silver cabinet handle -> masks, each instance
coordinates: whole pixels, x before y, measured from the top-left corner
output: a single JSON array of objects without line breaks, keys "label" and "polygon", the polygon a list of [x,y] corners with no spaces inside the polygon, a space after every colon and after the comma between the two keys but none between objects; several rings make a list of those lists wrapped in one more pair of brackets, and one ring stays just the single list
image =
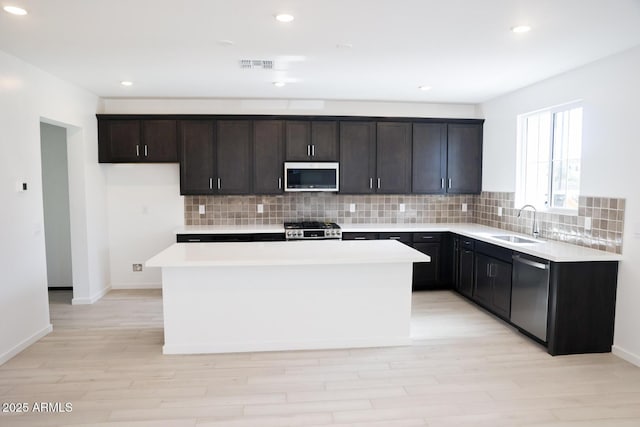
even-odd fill
[{"label": "silver cabinet handle", "polygon": [[443,178],[441,178],[441,188],[444,189],[445,187],[445,179]]},{"label": "silver cabinet handle", "polygon": [[487,277],[490,277],[490,264],[487,264],[486,267],[486,273]]},{"label": "silver cabinet handle", "polygon": [[209,178],[209,188],[210,190],[213,189],[213,178]]},{"label": "silver cabinet handle", "polygon": [[136,155],[138,158],[140,154],[139,153],[139,145],[136,145]]},{"label": "silver cabinet handle", "polygon": [[392,240],[400,240],[400,236],[389,236],[389,239]]},{"label": "silver cabinet handle", "polygon": [[381,179],[379,178],[377,178],[377,188],[380,189],[381,187]]},{"label": "silver cabinet handle", "polygon": [[280,178],[278,178],[278,188],[281,189],[282,187],[282,179]]},{"label": "silver cabinet handle", "polygon": [[311,156],[314,157],[315,157],[315,145],[312,144],[311,147]]},{"label": "silver cabinet handle", "polygon": [[217,188],[220,189],[221,189],[221,179],[219,178],[217,178]]},{"label": "silver cabinet handle", "polygon": [[452,186],[452,180],[450,177],[448,180],[448,188],[450,189]]},{"label": "silver cabinet handle", "polygon": [[148,155],[148,148],[146,144],[144,146],[144,156],[147,157]]},{"label": "silver cabinet handle", "polygon": [[373,189],[373,178],[370,178],[370,186],[369,184],[370,189]]},{"label": "silver cabinet handle", "polygon": [[366,240],[366,238],[364,237],[355,237],[354,240]]},{"label": "silver cabinet handle", "polygon": [[310,157],[311,155],[311,145],[307,145],[307,156]]}]

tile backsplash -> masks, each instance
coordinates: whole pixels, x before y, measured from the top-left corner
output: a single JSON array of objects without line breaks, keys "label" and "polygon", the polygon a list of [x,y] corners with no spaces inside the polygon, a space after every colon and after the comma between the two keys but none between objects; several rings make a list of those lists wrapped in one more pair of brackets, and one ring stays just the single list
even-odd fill
[{"label": "tile backsplash", "polygon": [[[276,196],[185,196],[185,225],[234,225],[281,224],[285,221],[308,220],[325,220],[344,224],[367,223],[456,223],[473,221],[473,206],[476,196],[472,195],[451,196],[429,195],[344,195],[328,193],[313,194],[309,193],[292,193]],[[205,205],[205,215],[199,215],[199,205]],[[263,213],[257,213],[259,203],[263,205]],[[467,212],[462,211],[462,203],[467,204]],[[355,205],[355,212],[350,212],[351,204]],[[400,210],[404,204],[404,213]]]},{"label": "tile backsplash", "polygon": [[[538,212],[537,216],[538,226],[541,239],[555,240],[615,253],[622,253],[622,240],[624,224],[625,199],[579,196],[578,215],[556,213]],[[476,198],[473,222],[525,234],[530,234],[532,230],[533,218],[533,212],[527,208],[518,218],[519,206],[514,206],[515,194],[508,192],[484,192]],[[584,227],[588,217],[591,221],[591,227]],[[502,216],[498,216],[498,207],[502,207]]]},{"label": "tile backsplash", "polygon": [[[184,196],[184,225],[248,225],[281,224],[285,221],[308,220],[324,220],[346,224],[369,223],[387,224],[406,223],[477,223],[529,235],[532,229],[533,213],[526,209],[518,219],[518,209],[514,206],[515,194],[510,192],[484,192],[479,195],[347,195],[328,193],[292,193],[270,196]],[[537,212],[541,238],[560,241],[621,254],[625,204],[625,199],[580,196],[578,215]],[[584,226],[587,218],[591,219],[591,230]],[[205,214],[199,214],[199,205],[205,205]],[[258,213],[258,205],[262,205],[263,213]],[[502,216],[498,216],[498,207],[502,208]],[[466,211],[461,210],[464,204],[468,207]],[[349,210],[355,204],[355,213]]]}]

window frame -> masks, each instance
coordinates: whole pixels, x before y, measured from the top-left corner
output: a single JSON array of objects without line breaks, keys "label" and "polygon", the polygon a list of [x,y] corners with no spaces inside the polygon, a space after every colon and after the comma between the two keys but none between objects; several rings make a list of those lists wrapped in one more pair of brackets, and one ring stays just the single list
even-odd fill
[{"label": "window frame", "polygon": [[[584,129],[584,107],[582,99],[569,102],[524,113],[517,116],[517,148],[516,153],[517,157],[516,168],[516,187],[515,202],[517,206],[521,206],[525,204],[531,204],[535,206],[537,210],[543,212],[573,215],[578,215],[578,208],[555,207],[550,204],[553,198],[553,169],[554,159],[553,154],[556,141],[554,137],[556,118],[556,114],[562,112],[567,112],[578,107],[582,109],[582,132]],[[526,166],[526,150],[525,143],[527,140],[527,118],[549,112],[551,116],[549,131],[549,147],[548,164],[549,170],[546,188],[549,204],[540,207],[535,201],[525,200]],[[582,153],[583,139],[581,136],[580,147],[581,145],[580,162],[582,166]],[[582,182],[582,167],[580,167],[580,181],[579,188],[581,188]],[[580,195],[580,189],[577,194]]]}]

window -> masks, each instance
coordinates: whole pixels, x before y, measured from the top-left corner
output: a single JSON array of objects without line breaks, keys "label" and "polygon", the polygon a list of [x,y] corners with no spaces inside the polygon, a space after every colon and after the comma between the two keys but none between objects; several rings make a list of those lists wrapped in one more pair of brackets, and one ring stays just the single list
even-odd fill
[{"label": "window", "polygon": [[539,209],[554,209],[577,210],[580,187],[581,148],[582,142],[582,108],[580,104],[573,103],[518,116],[519,132],[517,184],[516,205],[532,204]]}]

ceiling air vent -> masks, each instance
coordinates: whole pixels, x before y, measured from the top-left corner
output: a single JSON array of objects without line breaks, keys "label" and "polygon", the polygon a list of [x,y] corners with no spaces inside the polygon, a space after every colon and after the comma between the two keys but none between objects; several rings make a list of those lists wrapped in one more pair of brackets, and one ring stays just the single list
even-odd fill
[{"label": "ceiling air vent", "polygon": [[268,70],[273,69],[273,60],[259,60],[241,59],[240,62],[240,67],[243,69],[266,69]]}]

